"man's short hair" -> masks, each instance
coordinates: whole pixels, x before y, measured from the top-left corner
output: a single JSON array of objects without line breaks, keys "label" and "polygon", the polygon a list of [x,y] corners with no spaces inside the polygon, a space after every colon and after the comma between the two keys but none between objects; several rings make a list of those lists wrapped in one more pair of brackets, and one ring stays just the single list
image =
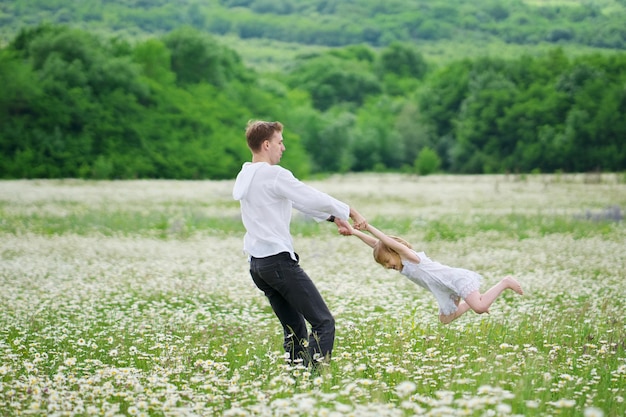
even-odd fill
[{"label": "man's short hair", "polygon": [[248,147],[254,152],[259,151],[264,141],[270,139],[277,132],[282,134],[283,126],[279,121],[271,122],[256,120],[252,120],[248,122],[246,130],[246,136]]}]

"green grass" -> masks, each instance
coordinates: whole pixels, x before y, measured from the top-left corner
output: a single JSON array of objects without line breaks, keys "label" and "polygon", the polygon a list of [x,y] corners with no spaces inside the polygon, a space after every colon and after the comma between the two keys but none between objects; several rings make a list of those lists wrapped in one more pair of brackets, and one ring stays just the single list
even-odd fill
[{"label": "green grass", "polygon": [[426,241],[449,240],[455,240],[476,235],[480,233],[497,232],[514,239],[522,240],[530,237],[545,236],[552,234],[565,234],[577,238],[592,236],[610,236],[616,224],[610,220],[594,221],[579,219],[565,215],[528,215],[510,214],[501,217],[487,216],[476,216],[468,221],[461,218],[447,219],[443,221],[434,221],[427,224],[424,231]]},{"label": "green grass", "polygon": [[[232,235],[240,235],[245,232],[239,215],[224,217],[208,216],[200,209],[190,209],[184,206],[170,208],[165,212],[161,210],[138,211],[131,208],[126,209],[86,209],[76,205],[67,205],[62,208],[69,213],[60,214],[40,213],[36,211],[27,214],[13,213],[3,210],[0,204],[0,232],[15,234],[30,232],[45,235],[58,235],[67,234],[88,235],[96,233],[106,236],[129,236],[133,235],[150,236],[161,238],[186,238],[201,233]],[[464,215],[452,216],[441,220],[419,221],[412,217],[374,217],[371,221],[386,230],[394,231],[398,234],[420,234],[426,242],[441,240],[455,240],[485,232],[496,232],[504,234],[514,239],[521,239],[558,233],[571,235],[576,238],[588,236],[609,236],[617,224],[610,219],[591,220],[570,215],[543,214],[539,211],[534,215],[512,213],[501,216],[482,215],[469,217]],[[292,234],[299,236],[313,236],[324,231],[315,221],[295,217],[292,223]]]},{"label": "green grass", "polygon": [[169,213],[159,210],[146,210],[138,211],[130,207],[126,209],[113,209],[101,208],[88,210],[77,205],[69,205],[61,208],[69,213],[56,214],[33,212],[26,214],[11,214],[4,211],[0,208],[0,231],[8,233],[18,233],[31,232],[44,235],[59,235],[68,233],[82,235],[87,235],[97,233],[107,236],[122,235],[139,235],[154,236],[162,238],[186,238],[197,232],[224,233],[242,233],[244,229],[239,216],[230,218],[207,216],[201,210],[189,209],[184,207],[175,209]]}]

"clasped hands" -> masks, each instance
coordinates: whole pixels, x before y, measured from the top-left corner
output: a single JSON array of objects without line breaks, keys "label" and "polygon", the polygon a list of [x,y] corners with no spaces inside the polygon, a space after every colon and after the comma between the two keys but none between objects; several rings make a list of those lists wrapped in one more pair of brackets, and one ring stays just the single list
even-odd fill
[{"label": "clasped hands", "polygon": [[354,226],[353,226],[346,220],[338,219],[334,219],[337,226],[339,234],[344,236],[348,236],[352,235],[353,228],[359,230],[365,230],[367,227],[367,223],[366,219],[359,215],[357,218],[353,218],[353,222]]}]

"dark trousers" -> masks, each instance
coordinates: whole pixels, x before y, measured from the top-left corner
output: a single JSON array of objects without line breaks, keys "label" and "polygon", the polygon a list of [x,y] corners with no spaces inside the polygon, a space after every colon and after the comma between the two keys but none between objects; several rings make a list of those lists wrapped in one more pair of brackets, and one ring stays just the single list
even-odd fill
[{"label": "dark trousers", "polygon": [[[289,355],[291,361],[301,360],[306,367],[318,358],[330,358],[334,344],[335,332],[335,321],[324,300],[312,281],[297,261],[293,260],[286,251],[266,258],[250,258],[250,273],[255,284],[267,297],[273,310],[280,321],[284,332],[284,349]],[[306,322],[311,323],[311,333],[308,332]]]}]

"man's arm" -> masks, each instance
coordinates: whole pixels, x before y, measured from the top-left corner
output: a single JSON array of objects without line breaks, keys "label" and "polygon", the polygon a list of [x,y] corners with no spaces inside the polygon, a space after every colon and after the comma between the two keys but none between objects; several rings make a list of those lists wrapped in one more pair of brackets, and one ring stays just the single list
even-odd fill
[{"label": "man's arm", "polygon": [[319,221],[327,220],[331,214],[339,218],[348,219],[351,213],[349,205],[325,193],[305,184],[293,176],[292,172],[282,168],[274,183],[274,191],[292,202],[293,208]]},{"label": "man's arm", "polygon": [[[275,183],[276,190],[280,194],[291,200],[294,208],[320,221],[322,221],[332,214],[338,218],[346,219],[351,218],[356,229],[363,230],[367,227],[367,220],[357,210],[345,203],[325,193],[305,184],[293,176],[291,172],[285,169],[282,169]],[[322,213],[328,213],[323,216]]]}]

